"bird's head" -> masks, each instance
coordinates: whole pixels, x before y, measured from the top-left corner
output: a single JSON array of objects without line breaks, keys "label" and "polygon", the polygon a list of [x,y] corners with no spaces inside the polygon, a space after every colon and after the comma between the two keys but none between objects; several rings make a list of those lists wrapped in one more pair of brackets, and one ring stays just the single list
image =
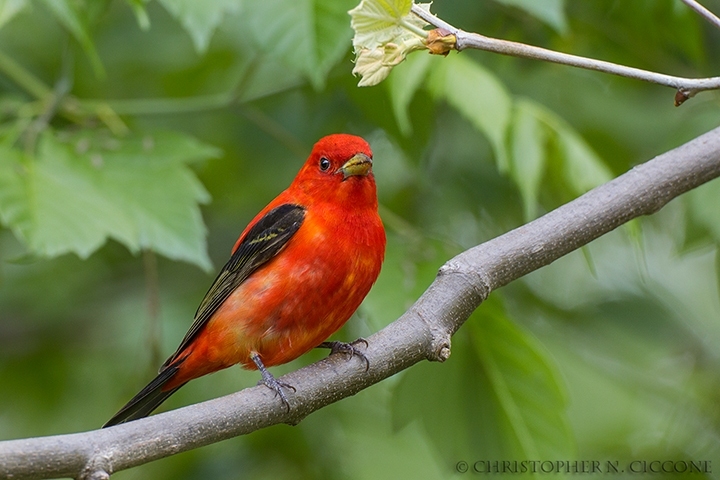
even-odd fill
[{"label": "bird's head", "polygon": [[372,152],[367,142],[363,139],[357,136],[346,134],[334,134],[322,138],[315,144],[309,157],[292,184],[315,198],[341,203],[346,202],[356,207],[368,205],[377,207],[376,188],[372,168]]}]

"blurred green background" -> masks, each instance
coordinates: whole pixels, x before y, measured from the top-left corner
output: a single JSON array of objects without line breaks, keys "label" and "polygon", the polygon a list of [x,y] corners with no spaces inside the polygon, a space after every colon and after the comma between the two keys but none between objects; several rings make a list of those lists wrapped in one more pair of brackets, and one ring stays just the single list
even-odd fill
[{"label": "blurred green background", "polygon": [[[156,0],[0,0],[0,277],[0,440],[96,429],[149,380],[189,327],[195,309],[246,222],[290,181],[318,137],[339,131],[362,135],[371,142],[389,249],[382,274],[363,306],[337,337],[348,340],[371,334],[397,318],[431,282],[438,267],[455,254],[528,221],[651,158],[720,124],[719,95],[705,92],[676,109],[671,89],[576,69],[470,51],[444,58],[415,53],[379,86],[359,89],[352,72],[350,16],[356,0]],[[117,479],[350,478],[454,478],[460,460],[596,460],[625,466],[632,460],[711,461],[715,477],[720,471],[720,263],[720,184],[717,180],[674,201],[655,216],[637,221],[493,294],[453,339],[453,355],[444,365],[424,363],[312,415],[296,427],[278,426],[115,474]],[[677,0],[505,0],[501,1],[443,0],[432,5],[438,16],[463,29],[666,73],[695,77],[718,75],[720,34]],[[176,408],[253,386],[259,375],[234,368],[191,382],[161,408]],[[273,371],[278,375],[323,357],[315,352]],[[720,13],[720,1],[704,3]]]}]

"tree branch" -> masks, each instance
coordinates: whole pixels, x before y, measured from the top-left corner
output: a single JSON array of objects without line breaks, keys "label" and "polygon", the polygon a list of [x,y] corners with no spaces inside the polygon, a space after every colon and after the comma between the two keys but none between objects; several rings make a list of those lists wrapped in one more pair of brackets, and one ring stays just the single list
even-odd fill
[{"label": "tree branch", "polygon": [[565,255],[633,218],[654,213],[675,197],[720,175],[720,132],[718,128],[652,160],[534,221],[456,256],[441,268],[437,278],[411,308],[395,322],[368,338],[366,354],[371,368],[365,373],[361,359],[335,355],[282,377],[282,381],[292,384],[298,391],[289,394],[292,407],[288,413],[270,390],[263,386],[249,388],[234,394],[107,429],[80,433],[0,442],[0,478],[23,479],[73,477],[86,480],[107,478],[113,472],[280,423],[296,424],[312,412],[370,386],[423,360],[445,361],[450,354],[450,338],[490,292]]},{"label": "tree branch", "polygon": [[[454,48],[459,51],[468,48],[472,48],[517,57],[544,61],[597,71],[671,87],[677,90],[681,95],[676,96],[676,106],[702,91],[720,89],[720,77],[700,78],[687,78],[668,75],[616,64],[609,62],[559,52],[516,42],[487,37],[476,33],[466,32],[455,27],[413,3],[411,11],[416,15],[437,28],[443,29],[456,37]],[[704,8],[691,0],[684,0],[689,5]],[[712,17],[712,13],[706,10]]]},{"label": "tree branch", "polygon": [[694,0],[680,0],[684,3],[689,7],[694,10],[704,18],[715,26],[715,27],[720,28],[720,18],[719,18],[709,10]]}]

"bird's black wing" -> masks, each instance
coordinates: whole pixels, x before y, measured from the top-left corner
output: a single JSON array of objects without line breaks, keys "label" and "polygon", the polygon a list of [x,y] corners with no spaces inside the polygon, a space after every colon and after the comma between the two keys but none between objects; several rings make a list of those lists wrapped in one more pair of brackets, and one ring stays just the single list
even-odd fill
[{"label": "bird's black wing", "polygon": [[204,327],[212,316],[233,291],[251,274],[261,266],[278,254],[287,244],[291,238],[299,229],[305,217],[305,207],[293,204],[283,204],[273,209],[266,214],[253,226],[220,272],[199,306],[195,316],[195,320],[176,351],[161,367],[161,371],[178,358],[182,352],[192,341]]},{"label": "bird's black wing", "polygon": [[185,384],[182,384],[169,390],[163,391],[162,388],[177,372],[179,368],[176,364],[172,366],[163,369],[156,377],[124,406],[109,420],[101,428],[105,428],[141,418],[147,416],[172,394]]}]

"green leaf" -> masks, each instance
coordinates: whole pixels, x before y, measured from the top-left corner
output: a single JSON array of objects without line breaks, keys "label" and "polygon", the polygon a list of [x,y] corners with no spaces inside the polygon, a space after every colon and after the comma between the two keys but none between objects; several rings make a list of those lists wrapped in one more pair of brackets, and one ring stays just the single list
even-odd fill
[{"label": "green leaf", "polygon": [[[510,175],[518,187],[523,200],[525,218],[529,220],[535,217],[540,188],[543,178],[547,175],[553,175],[561,181],[560,185],[568,190],[571,196],[576,196],[608,181],[612,178],[612,174],[599,157],[574,129],[556,114],[540,104],[529,99],[518,99],[515,104],[510,140],[511,150],[510,160],[511,164]],[[555,158],[555,162],[550,161],[551,156]]]},{"label": "green leaf", "polygon": [[612,173],[602,160],[571,125],[556,114],[542,105],[529,99],[523,99],[523,108],[536,117],[539,122],[543,124],[546,131],[547,138],[553,140],[555,148],[554,154],[557,158],[556,166],[560,171],[551,173],[559,174],[570,192],[574,195],[582,194],[608,181],[613,178]]},{"label": "green leaf", "polygon": [[510,320],[503,309],[496,303],[485,311],[485,315],[475,314],[470,321],[469,329],[476,352],[490,381],[500,409],[500,413],[509,424],[508,443],[517,447],[522,458],[570,458],[573,448],[573,440],[569,430],[566,415],[567,399],[559,381],[557,370],[540,344]]},{"label": "green leaf", "polygon": [[715,246],[715,273],[718,297],[720,298],[720,241],[716,241]]},{"label": "green leaf", "polygon": [[718,207],[720,196],[720,181],[714,180],[703,185],[687,193],[691,213],[693,218],[710,232],[713,239],[716,243],[720,242],[720,209]]},{"label": "green leaf", "polygon": [[489,406],[493,408],[491,388],[483,371],[479,369],[473,357],[466,333],[462,330],[453,337],[453,354],[445,364],[422,362],[405,371],[395,388],[392,403],[393,428],[397,431],[416,421],[421,422],[428,439],[444,459],[472,458],[478,451],[488,458],[501,458],[502,450],[498,448],[498,442],[493,442],[492,437],[500,439],[500,432],[496,429],[498,422]]},{"label": "green leaf", "polygon": [[176,18],[190,35],[197,52],[202,54],[207,50],[212,34],[220,23],[226,16],[236,14],[241,10],[242,0],[214,0],[206,2],[195,0],[158,0],[168,12]]},{"label": "green leaf", "polygon": [[394,75],[388,81],[388,89],[394,114],[399,128],[403,135],[408,136],[412,133],[412,125],[408,113],[408,108],[415,94],[425,79],[426,75],[431,63],[434,59],[429,55],[413,55],[403,64],[396,67]]},{"label": "green leaf", "polygon": [[191,262],[205,269],[211,268],[205,242],[205,230],[198,204],[208,202],[209,195],[186,164],[190,161],[217,156],[218,151],[189,137],[176,133],[160,133],[142,138],[136,137],[121,141],[113,138],[104,138],[92,132],[82,132],[61,141],[49,132],[41,137],[36,158],[30,158],[6,147],[0,147],[0,219],[15,232],[33,254],[52,257],[71,252],[85,259],[112,237],[134,252],[143,249],[151,249],[170,258]]},{"label": "green leaf", "polygon": [[403,150],[396,144],[391,139],[384,130],[377,130],[365,136],[366,139],[371,146],[375,158],[383,159],[379,162],[376,162],[373,166],[373,171],[375,176],[378,189],[380,202],[392,198],[392,196],[399,194],[414,183],[416,175]]},{"label": "green leaf", "polygon": [[140,28],[145,31],[149,30],[150,26],[150,21],[145,5],[148,0],[125,0],[132,9],[137,21]]},{"label": "green leaf", "polygon": [[487,137],[495,152],[498,169],[502,172],[507,172],[509,168],[508,156],[505,145],[505,141],[512,113],[512,99],[508,91],[498,78],[479,64],[460,55],[452,55],[439,62],[428,79],[428,86],[435,97],[444,99],[464,116],[481,132]]},{"label": "green leaf", "polygon": [[495,0],[498,2],[507,5],[517,7],[527,12],[550,26],[560,33],[567,33],[567,21],[564,10],[565,6],[565,0]]},{"label": "green leaf", "polygon": [[510,174],[520,191],[523,200],[525,220],[535,219],[539,192],[547,158],[546,151],[546,137],[544,129],[539,120],[533,103],[522,100],[518,100],[515,104],[511,138]]},{"label": "green leaf", "polygon": [[1,27],[11,20],[14,16],[27,6],[27,0],[0,0],[0,27]]},{"label": "green leaf", "polygon": [[564,155],[565,175],[567,181],[577,194],[581,194],[607,182],[613,178],[612,173],[600,158],[575,130],[564,122],[557,126],[558,139]]},{"label": "green leaf", "polygon": [[265,0],[246,3],[245,19],[250,30],[249,34],[258,47],[309,79],[316,89],[323,88],[328,71],[345,55],[350,45],[350,31],[347,20],[347,9],[353,5],[353,0]]},{"label": "green leaf", "polygon": [[90,61],[96,76],[100,77],[104,77],[105,71],[90,34],[86,20],[76,8],[74,4],[71,0],[42,0],[55,17],[75,38],[84,50]]},{"label": "green leaf", "polygon": [[574,443],[566,415],[567,401],[555,367],[539,344],[510,320],[498,300],[492,296],[453,338],[453,354],[445,365],[423,364],[412,367],[399,381],[393,401],[393,416],[395,427],[399,428],[417,419],[422,421],[429,438],[446,459],[477,458],[480,451],[484,459],[558,459],[573,458]]},{"label": "green leaf", "polygon": [[[387,232],[387,248],[382,273],[361,306],[370,323],[370,331],[357,333],[365,335],[384,327],[404,313],[433,281],[437,274],[439,268],[447,259],[447,253],[439,244],[423,239],[421,234],[413,229],[411,225],[394,215],[388,209],[381,207],[381,213]],[[376,158],[385,158],[377,155]]]}]

